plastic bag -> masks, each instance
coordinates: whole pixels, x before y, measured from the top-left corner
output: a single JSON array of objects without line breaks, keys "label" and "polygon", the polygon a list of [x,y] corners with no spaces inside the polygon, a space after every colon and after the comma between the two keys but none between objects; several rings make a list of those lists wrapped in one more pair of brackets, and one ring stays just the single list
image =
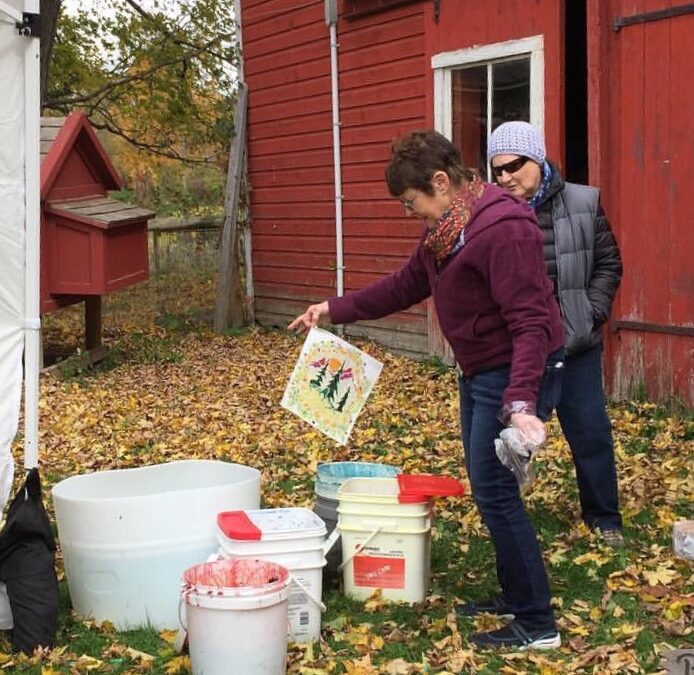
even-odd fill
[{"label": "plastic bag", "polygon": [[694,520],[682,520],[674,523],[672,532],[673,544],[673,553],[678,557],[694,561]]},{"label": "plastic bag", "polygon": [[494,442],[496,454],[501,463],[507,468],[513,472],[521,489],[527,489],[535,477],[532,465],[533,456],[541,445],[544,439],[528,439],[518,428],[511,426],[502,430],[499,436]]}]

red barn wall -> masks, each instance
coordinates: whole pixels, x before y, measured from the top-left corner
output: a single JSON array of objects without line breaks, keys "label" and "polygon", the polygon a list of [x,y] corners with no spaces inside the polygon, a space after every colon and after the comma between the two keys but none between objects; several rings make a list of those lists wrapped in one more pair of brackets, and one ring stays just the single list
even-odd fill
[{"label": "red barn wall", "polygon": [[[244,0],[242,7],[245,76],[249,90],[249,168],[251,184],[254,286],[257,318],[263,324],[286,325],[289,319],[305,309],[306,305],[336,294],[335,200],[333,164],[329,29],[324,20],[323,0],[298,5],[292,0]],[[406,218],[401,206],[389,196],[383,177],[390,142],[402,132],[425,125],[427,61],[424,54],[422,4],[416,3],[384,14],[339,21],[339,69],[343,193],[344,290],[358,289],[400,266],[414,247],[422,224]],[[426,354],[426,309],[424,305],[374,324],[349,326],[349,335],[368,335],[405,354]]]},{"label": "red barn wall", "polygon": [[253,270],[257,320],[265,324],[284,324],[294,308],[303,307],[308,300],[316,300],[334,294],[334,272],[335,252],[329,47],[321,0],[298,4],[292,0],[243,0],[242,9],[245,77],[249,88],[248,143],[252,214]]},{"label": "red barn wall", "polygon": [[[688,92],[694,73],[694,14],[612,30],[616,17],[675,6],[666,0],[587,0],[590,183],[601,187],[603,202],[621,245],[625,271],[606,342],[607,385],[611,393],[623,397],[644,386],[649,397],[661,400],[673,396],[694,404],[692,330],[694,319],[694,237],[691,233],[694,193],[685,183],[694,157],[694,98]],[[416,242],[421,224],[405,218],[400,206],[389,196],[382,176],[391,140],[405,131],[434,124],[432,55],[443,52],[537,35],[544,35],[545,132],[549,156],[564,165],[564,3],[559,0],[488,0],[483,5],[465,0],[440,3],[440,18],[436,21],[433,2],[400,2],[392,10],[358,14],[387,4],[387,0],[342,0],[338,30],[343,189],[345,291],[359,288],[401,265]],[[283,325],[308,304],[335,294],[335,219],[332,149],[329,30],[324,21],[324,0],[296,4],[293,0],[242,0],[246,81],[249,86],[249,164],[251,181],[256,312],[261,323]],[[415,356],[427,353],[427,313],[424,305],[368,326],[369,334],[392,348]],[[348,334],[363,334],[367,324],[348,327]]]},{"label": "red barn wall", "polygon": [[589,0],[589,35],[600,34],[602,45],[593,39],[593,64],[589,93],[591,181],[601,184],[604,203],[619,240],[624,263],[624,274],[613,312],[606,359],[609,390],[617,396],[629,396],[641,391],[656,401],[674,397],[692,406],[694,402],[694,240],[693,227],[694,193],[688,183],[694,156],[694,98],[691,94],[691,83],[694,78],[694,13],[622,27],[617,33],[613,28],[615,18],[670,8],[674,4],[663,0]]}]

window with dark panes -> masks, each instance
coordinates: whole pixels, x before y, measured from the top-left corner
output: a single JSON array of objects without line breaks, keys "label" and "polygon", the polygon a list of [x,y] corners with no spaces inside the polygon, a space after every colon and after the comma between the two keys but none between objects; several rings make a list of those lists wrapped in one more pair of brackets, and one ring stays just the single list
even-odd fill
[{"label": "window with dark panes", "polygon": [[448,136],[460,149],[465,165],[479,170],[487,179],[491,178],[486,159],[486,147],[488,135],[503,122],[521,120],[543,127],[543,65],[542,38],[538,36],[494,45],[487,45],[436,55],[432,60],[435,77],[435,116],[437,129]]},{"label": "window with dark panes", "polygon": [[461,150],[464,161],[468,166],[484,169],[486,165],[486,146],[488,135],[501,123],[515,120],[530,121],[530,57],[524,57],[510,60],[495,62],[461,68],[451,71],[451,85],[452,117],[451,124],[452,140]]}]

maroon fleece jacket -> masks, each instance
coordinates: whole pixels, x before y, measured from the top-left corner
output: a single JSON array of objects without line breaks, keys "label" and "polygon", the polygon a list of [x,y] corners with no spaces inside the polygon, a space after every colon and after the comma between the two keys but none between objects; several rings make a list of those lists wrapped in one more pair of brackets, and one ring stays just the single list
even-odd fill
[{"label": "maroon fleece jacket", "polygon": [[510,380],[503,396],[503,402],[523,401],[535,403],[548,354],[564,345],[563,325],[544,262],[541,233],[534,214],[527,205],[497,186],[488,185],[475,207],[464,232],[464,246],[438,268],[431,253],[424,246],[425,228],[418,246],[406,264],[398,270],[361,290],[329,299],[330,316],[334,325],[378,318],[403,310],[432,296],[442,331],[452,348],[458,363],[466,376],[497,367],[511,364]]}]

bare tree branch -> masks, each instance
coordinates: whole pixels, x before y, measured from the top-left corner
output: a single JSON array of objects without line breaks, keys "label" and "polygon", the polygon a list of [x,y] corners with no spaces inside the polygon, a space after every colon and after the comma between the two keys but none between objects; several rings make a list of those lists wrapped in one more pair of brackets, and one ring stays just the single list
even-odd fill
[{"label": "bare tree branch", "polygon": [[117,126],[109,123],[107,121],[99,122],[95,120],[90,120],[91,125],[97,129],[107,131],[122,138],[135,147],[146,150],[151,153],[159,156],[180,161],[187,164],[208,165],[215,161],[214,157],[204,158],[195,158],[182,155],[172,148],[162,149],[166,146],[159,146],[141,141],[134,138]]},{"label": "bare tree branch", "polygon": [[[149,21],[176,43],[182,46],[189,47],[195,47],[195,44],[185,40],[180,39],[169,31],[163,26],[148,12],[138,3],[133,0],[124,0],[130,6],[138,13]],[[233,60],[216,51],[210,50],[209,54],[232,64]]]},{"label": "bare tree branch", "polygon": [[61,8],[61,0],[40,0],[40,16],[42,37],[40,41],[40,98],[42,105],[46,95],[51,56]]},{"label": "bare tree branch", "polygon": [[146,70],[116,79],[101,87],[87,94],[75,95],[54,99],[50,99],[45,102],[45,107],[56,109],[81,103],[86,103],[129,82],[147,80],[149,76],[158,71],[169,66],[185,62],[205,51],[209,46],[215,42],[217,38],[214,38],[206,44],[188,52],[177,58],[159,63]]}]

